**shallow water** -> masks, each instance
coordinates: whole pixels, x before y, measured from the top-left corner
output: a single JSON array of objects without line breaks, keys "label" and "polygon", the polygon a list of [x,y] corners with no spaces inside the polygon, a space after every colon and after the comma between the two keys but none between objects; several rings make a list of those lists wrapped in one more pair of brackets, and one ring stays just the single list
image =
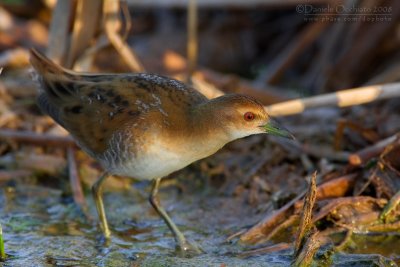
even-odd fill
[{"label": "shallow water", "polygon": [[[234,242],[224,242],[227,236],[253,224],[261,218],[262,214],[257,214],[239,198],[224,196],[219,193],[204,189],[192,191],[188,189],[183,195],[174,187],[163,188],[160,193],[162,203],[188,239],[194,241],[204,250],[204,254],[190,258],[178,258],[174,250],[175,244],[170,232],[148,203],[145,190],[133,188],[125,191],[104,192],[106,210],[113,234],[110,243],[105,243],[96,225],[97,218],[91,198],[87,193],[87,200],[90,208],[89,213],[91,218],[87,219],[72,201],[70,197],[65,197],[60,190],[27,183],[17,185],[3,187],[0,192],[0,216],[3,226],[6,251],[10,256],[1,266],[128,266],[290,266],[292,251],[287,250],[249,258],[240,258],[238,254],[249,248]],[[333,258],[333,266],[375,266],[393,266],[390,261],[375,255],[366,257],[362,255],[337,254]],[[392,257],[396,252],[392,244],[400,244],[398,236],[392,238],[397,238],[397,242],[390,241],[388,249],[347,249],[352,253],[382,253]],[[382,240],[374,243],[383,244]]]}]

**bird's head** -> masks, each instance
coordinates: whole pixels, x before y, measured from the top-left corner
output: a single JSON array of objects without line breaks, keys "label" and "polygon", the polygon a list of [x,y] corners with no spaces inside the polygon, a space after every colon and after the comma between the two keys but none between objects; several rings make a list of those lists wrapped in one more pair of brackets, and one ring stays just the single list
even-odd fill
[{"label": "bird's head", "polygon": [[263,106],[263,105],[253,98],[242,95],[232,94],[230,95],[226,95],[210,100],[209,103],[213,108],[213,117],[218,125],[221,125],[228,134],[232,140],[255,134],[265,133],[292,139],[294,139],[293,135],[287,130],[281,126],[272,118],[268,115]]}]

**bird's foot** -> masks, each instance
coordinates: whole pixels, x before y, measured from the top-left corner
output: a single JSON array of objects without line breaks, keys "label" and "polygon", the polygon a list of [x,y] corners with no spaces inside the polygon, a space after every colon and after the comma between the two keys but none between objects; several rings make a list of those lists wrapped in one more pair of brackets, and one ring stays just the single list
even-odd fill
[{"label": "bird's foot", "polygon": [[195,243],[189,242],[185,240],[184,241],[179,243],[176,248],[176,250],[177,254],[181,257],[188,258],[190,258],[201,254],[205,252]]}]

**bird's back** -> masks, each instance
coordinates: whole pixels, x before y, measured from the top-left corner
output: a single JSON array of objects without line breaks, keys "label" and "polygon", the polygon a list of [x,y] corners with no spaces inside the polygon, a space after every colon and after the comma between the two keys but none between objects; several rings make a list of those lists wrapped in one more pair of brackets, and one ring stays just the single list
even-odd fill
[{"label": "bird's back", "polygon": [[70,132],[84,150],[92,156],[103,161],[104,165],[114,165],[128,157],[145,152],[148,132],[154,133],[179,128],[180,121],[190,109],[194,106],[207,101],[205,97],[194,89],[178,81],[157,75],[145,74],[83,74],[65,70],[37,52],[32,50],[31,57],[31,62],[37,73],[41,89],[38,99],[38,105],[58,123]]}]

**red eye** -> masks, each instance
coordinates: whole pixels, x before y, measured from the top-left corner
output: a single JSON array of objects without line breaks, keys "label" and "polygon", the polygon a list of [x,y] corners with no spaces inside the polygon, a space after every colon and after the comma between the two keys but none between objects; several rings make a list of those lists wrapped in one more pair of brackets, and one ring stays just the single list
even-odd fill
[{"label": "red eye", "polygon": [[244,115],[244,119],[247,121],[251,121],[254,120],[255,116],[254,113],[250,112],[246,112]]}]

